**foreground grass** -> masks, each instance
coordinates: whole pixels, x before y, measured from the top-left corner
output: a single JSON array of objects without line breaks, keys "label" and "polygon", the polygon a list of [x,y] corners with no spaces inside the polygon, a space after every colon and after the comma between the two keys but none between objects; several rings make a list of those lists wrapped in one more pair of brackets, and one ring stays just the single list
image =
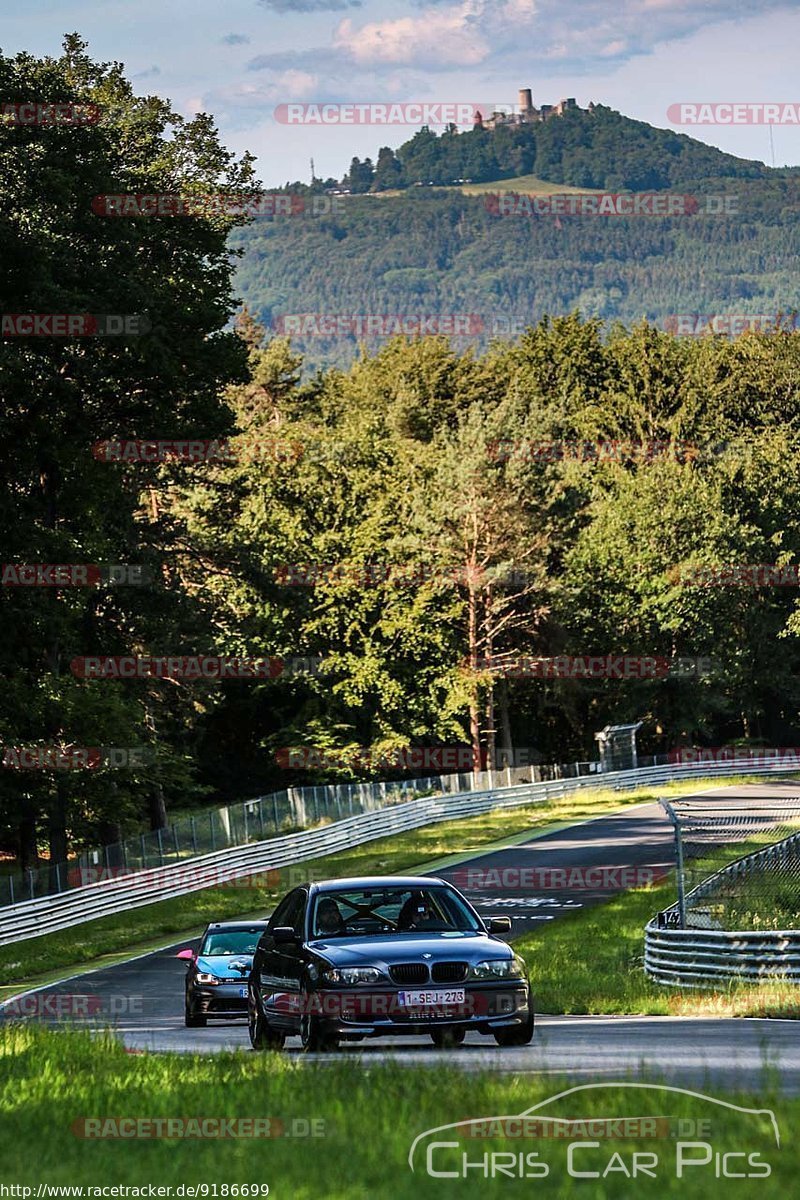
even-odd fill
[{"label": "foreground grass", "polygon": [[[415,1154],[413,1173],[407,1159],[414,1139],[425,1131],[455,1122],[522,1113],[571,1085],[550,1077],[407,1067],[391,1063],[364,1069],[356,1059],[318,1066],[310,1058],[244,1054],[209,1056],[127,1055],[113,1039],[26,1026],[0,1030],[0,1182],[36,1188],[37,1184],[88,1185],[268,1184],[273,1198],[338,1200],[409,1200],[413,1197],[524,1196],[566,1197],[575,1193],[576,1180],[567,1176],[564,1138],[488,1139],[462,1136],[456,1151],[435,1151],[434,1169],[461,1168],[462,1149],[471,1163],[483,1163],[486,1153],[535,1154],[547,1167],[546,1179],[517,1178],[472,1168],[465,1178],[432,1178],[425,1169],[426,1139]],[[725,1095],[711,1086],[697,1090],[743,1107],[774,1110],[782,1140],[779,1151],[768,1114],[744,1114],[680,1092],[620,1087],[617,1079],[549,1103],[543,1112],[566,1119],[660,1116],[671,1123],[660,1139],[605,1140],[576,1160],[576,1169],[602,1170],[617,1153],[609,1176],[576,1184],[586,1197],[659,1196],[706,1197],[720,1187],[713,1156],[708,1165],[685,1168],[684,1178],[676,1179],[676,1120],[711,1122],[706,1137],[715,1152],[744,1151],[769,1164],[770,1178],[725,1180],[726,1195],[775,1197],[792,1194],[800,1157],[796,1140],[788,1136],[800,1119],[800,1100],[780,1097],[766,1075],[763,1095]],[[226,1140],[190,1139],[84,1140],[73,1131],[77,1121],[104,1118],[272,1118],[274,1130],[304,1131],[308,1121],[321,1137]],[[656,1178],[628,1179],[618,1162],[631,1164],[633,1150],[657,1155]],[[445,1130],[439,1140],[458,1140],[457,1131]],[[686,1124],[681,1135],[694,1140]],[[748,1169],[739,1157],[735,1170]]]},{"label": "foreground grass", "polygon": [[92,965],[107,965],[108,955],[143,952],[171,939],[198,934],[208,921],[231,919],[241,916],[263,917],[272,910],[278,898],[306,876],[313,878],[409,872],[419,868],[428,869],[448,855],[485,851],[495,842],[530,830],[535,832],[553,825],[596,817],[628,805],[695,792],[713,785],[713,780],[697,779],[629,793],[604,790],[578,792],[553,802],[516,809],[499,809],[471,818],[443,822],[368,843],[348,851],[282,869],[274,888],[245,886],[219,886],[97,920],[60,932],[0,947],[0,1000],[24,983],[45,982],[56,973]]},{"label": "foreground grass", "polygon": [[668,883],[624,893],[596,907],[571,913],[515,941],[515,947],[527,961],[535,991],[537,1010],[548,1013],[800,1018],[800,989],[795,985],[780,982],[757,984],[719,984],[713,989],[685,989],[663,986],[652,981],[644,972],[644,928],[652,916],[675,901],[674,884]]}]

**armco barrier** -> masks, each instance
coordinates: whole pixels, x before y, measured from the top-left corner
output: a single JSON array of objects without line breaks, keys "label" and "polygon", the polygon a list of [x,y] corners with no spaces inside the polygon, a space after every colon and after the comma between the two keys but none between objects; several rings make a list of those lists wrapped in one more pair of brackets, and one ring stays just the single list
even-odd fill
[{"label": "armco barrier", "polygon": [[172,864],[118,878],[107,879],[49,897],[22,902],[0,909],[0,946],[68,928],[98,918],[193,892],[218,882],[220,873],[253,874],[318,858],[380,838],[441,821],[481,814],[496,808],[541,804],[585,788],[622,790],[697,777],[721,777],[747,774],[786,773],[798,769],[773,760],[751,760],[741,763],[666,765],[548,782],[419,799],[373,812],[365,813],[305,831],[208,854],[185,863]]},{"label": "armco barrier", "polygon": [[645,934],[645,969],[652,978],[663,984],[695,988],[707,987],[739,980],[756,981],[770,978],[800,985],[800,931],[734,932],[695,929],[659,928],[654,920],[648,924]]},{"label": "armco barrier", "polygon": [[[695,927],[679,928],[659,924],[656,917],[645,929],[645,969],[650,977],[663,984],[695,988],[733,981],[756,981],[770,978],[792,983],[800,983],[800,930],[764,931],[736,931]],[[720,885],[731,879],[742,878],[772,865],[779,866],[800,840],[800,834],[794,834],[725,866],[703,881],[685,897],[689,918],[700,919],[697,901],[712,897]],[[665,912],[677,915],[679,906],[675,905]]]}]

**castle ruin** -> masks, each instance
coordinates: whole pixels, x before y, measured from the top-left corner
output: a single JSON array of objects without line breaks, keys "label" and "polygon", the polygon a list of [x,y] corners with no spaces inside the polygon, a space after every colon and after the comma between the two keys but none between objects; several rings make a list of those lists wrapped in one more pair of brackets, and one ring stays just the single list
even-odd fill
[{"label": "castle ruin", "polygon": [[[504,126],[516,126],[541,122],[556,116],[562,116],[567,110],[575,110],[579,108],[575,98],[562,99],[555,105],[544,104],[537,108],[533,105],[532,89],[524,88],[519,90],[516,111],[511,112],[495,111],[486,120],[479,111],[475,113],[474,128],[491,130]],[[593,111],[594,105],[590,103],[587,111]]]}]

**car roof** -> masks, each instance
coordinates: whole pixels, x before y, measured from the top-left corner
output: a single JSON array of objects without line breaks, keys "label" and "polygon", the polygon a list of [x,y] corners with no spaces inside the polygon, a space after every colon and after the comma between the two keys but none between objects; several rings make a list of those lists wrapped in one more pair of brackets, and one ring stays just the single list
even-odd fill
[{"label": "car roof", "polygon": [[248,931],[259,929],[266,929],[268,922],[265,920],[247,921],[213,922],[206,927],[205,932]]},{"label": "car roof", "polygon": [[418,889],[431,886],[449,886],[446,881],[436,877],[418,876],[398,876],[376,876],[356,877],[316,881],[311,884],[311,891],[323,891],[354,890],[365,888],[398,887]]}]

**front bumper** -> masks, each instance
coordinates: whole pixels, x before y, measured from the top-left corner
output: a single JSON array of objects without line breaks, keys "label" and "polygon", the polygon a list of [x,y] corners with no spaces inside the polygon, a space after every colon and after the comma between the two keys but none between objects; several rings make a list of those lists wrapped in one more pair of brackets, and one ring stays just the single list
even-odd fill
[{"label": "front bumper", "polygon": [[240,1017],[247,1015],[247,981],[209,985],[196,985],[188,989],[188,1000],[191,1011],[196,1015],[223,1017],[227,1016]]},{"label": "front bumper", "polygon": [[[422,1033],[443,1026],[453,1026],[488,1033],[495,1029],[515,1027],[529,1022],[533,1015],[531,990],[526,980],[465,984],[465,1001],[414,1010],[400,1004],[398,995],[407,988],[328,988],[308,993],[308,1013],[315,1018],[326,1033],[340,1037]],[[264,1009],[268,1016],[300,1017],[301,997],[287,995]]]}]

